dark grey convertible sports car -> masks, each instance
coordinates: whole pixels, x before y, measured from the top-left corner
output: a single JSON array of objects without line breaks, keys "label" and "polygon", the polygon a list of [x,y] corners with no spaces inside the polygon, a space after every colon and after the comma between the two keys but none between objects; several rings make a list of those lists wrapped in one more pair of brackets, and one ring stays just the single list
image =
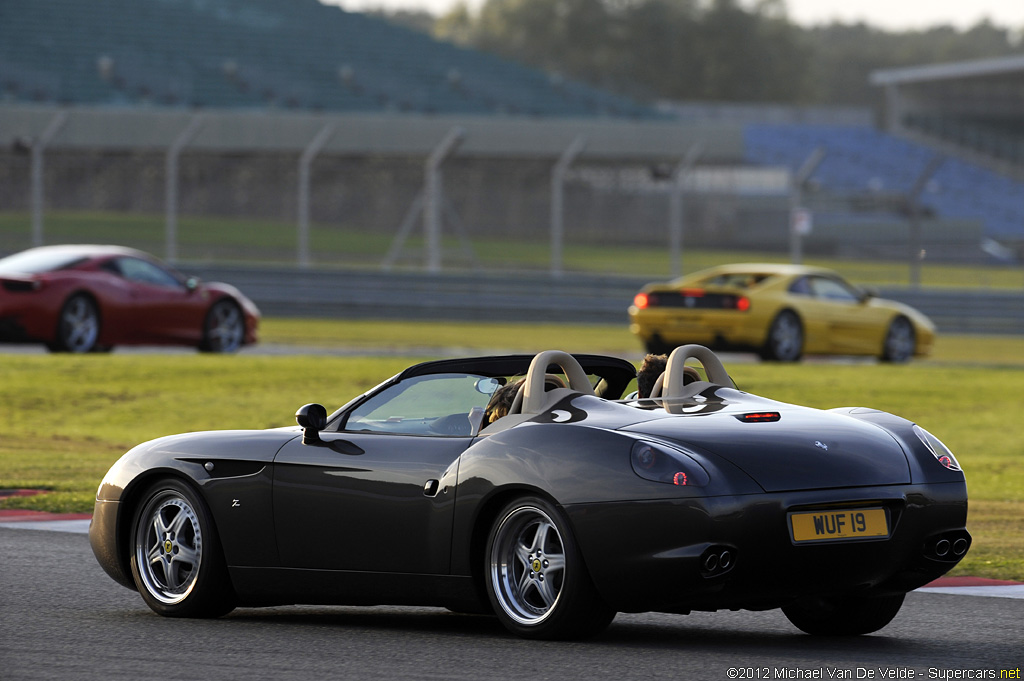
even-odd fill
[{"label": "dark grey convertible sports car", "polygon": [[[715,355],[699,345],[676,349],[649,399],[621,399],[636,374],[631,363],[614,358],[549,351],[536,355],[433,361],[411,367],[328,415],[321,405],[305,405],[296,415],[300,426],[262,431],[203,432],[166,437],[136,446],[110,469],[99,489],[90,535],[94,553],[111,578],[139,592],[154,612],[169,616],[220,616],[236,607],[299,603],[434,605],[464,612],[491,612],[513,633],[534,639],[589,636],[605,628],[617,612],[780,608],[797,627],[811,634],[863,634],[883,628],[900,609],[905,594],[952,569],[970,547],[965,479],[953,454],[932,434],[897,416],[861,407],[823,411],[782,403],[739,391]],[[494,410],[499,385],[515,397],[506,415]],[[703,376],[685,363],[689,357],[701,363]]]}]

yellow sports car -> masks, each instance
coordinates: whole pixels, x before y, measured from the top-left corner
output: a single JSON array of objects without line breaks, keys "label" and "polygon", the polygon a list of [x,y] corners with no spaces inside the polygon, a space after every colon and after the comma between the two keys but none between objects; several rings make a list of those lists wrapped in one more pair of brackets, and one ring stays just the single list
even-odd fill
[{"label": "yellow sports car", "polygon": [[798,361],[803,354],[875,355],[888,362],[906,362],[913,356],[927,356],[935,337],[935,325],[923,314],[904,304],[879,298],[871,291],[852,286],[832,270],[796,265],[764,264],[733,264],[704,270],[668,283],[649,283],[635,297],[629,312],[632,332],[640,338],[649,352],[664,353],[681,344],[696,343],[717,349],[754,350],[767,360]]}]

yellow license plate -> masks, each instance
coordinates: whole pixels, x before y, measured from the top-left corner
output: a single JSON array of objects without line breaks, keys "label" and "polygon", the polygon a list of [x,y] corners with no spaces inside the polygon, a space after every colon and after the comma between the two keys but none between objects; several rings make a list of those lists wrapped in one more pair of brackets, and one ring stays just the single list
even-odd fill
[{"label": "yellow license plate", "polygon": [[793,540],[797,542],[806,542],[885,537],[889,536],[888,518],[885,508],[864,508],[860,509],[835,509],[826,511],[804,512],[789,514]]}]

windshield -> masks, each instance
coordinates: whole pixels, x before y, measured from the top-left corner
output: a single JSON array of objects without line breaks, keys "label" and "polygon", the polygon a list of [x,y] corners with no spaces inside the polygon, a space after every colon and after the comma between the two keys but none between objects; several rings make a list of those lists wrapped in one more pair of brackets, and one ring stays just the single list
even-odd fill
[{"label": "windshield", "polygon": [[[481,416],[491,394],[481,390],[480,384],[484,376],[452,373],[414,377],[387,387],[358,406],[347,419],[343,430],[426,435],[470,435],[472,430],[471,416],[477,408]],[[488,389],[494,391],[488,382]]]},{"label": "windshield", "polygon": [[67,268],[86,260],[80,253],[57,250],[37,250],[33,249],[12,255],[0,260],[0,274],[35,274]]}]

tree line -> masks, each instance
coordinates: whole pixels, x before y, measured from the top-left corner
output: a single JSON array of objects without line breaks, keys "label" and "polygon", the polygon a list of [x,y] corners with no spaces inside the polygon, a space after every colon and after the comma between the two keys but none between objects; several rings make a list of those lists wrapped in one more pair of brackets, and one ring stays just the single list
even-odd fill
[{"label": "tree line", "polygon": [[799,105],[881,106],[882,93],[867,81],[872,70],[1021,54],[1020,31],[983,21],[964,31],[947,25],[903,32],[889,31],[861,23],[834,23],[803,28],[789,20],[784,0],[759,0],[743,3],[738,0],[485,0],[476,11],[461,2],[440,17],[420,12],[376,12],[386,18],[430,33],[437,38],[488,52],[645,101],[661,100],[777,103]]}]

